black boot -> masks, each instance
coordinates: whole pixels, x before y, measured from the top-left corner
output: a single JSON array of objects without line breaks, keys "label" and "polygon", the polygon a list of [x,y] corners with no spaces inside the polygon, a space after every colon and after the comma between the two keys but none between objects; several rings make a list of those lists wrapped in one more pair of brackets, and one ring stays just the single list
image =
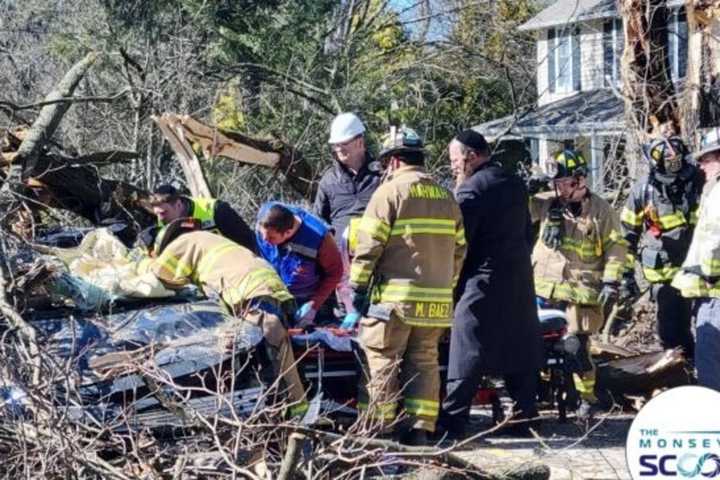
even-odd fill
[{"label": "black boot", "polygon": [[404,445],[411,446],[426,446],[428,443],[428,435],[425,430],[412,428],[400,434],[399,442]]}]

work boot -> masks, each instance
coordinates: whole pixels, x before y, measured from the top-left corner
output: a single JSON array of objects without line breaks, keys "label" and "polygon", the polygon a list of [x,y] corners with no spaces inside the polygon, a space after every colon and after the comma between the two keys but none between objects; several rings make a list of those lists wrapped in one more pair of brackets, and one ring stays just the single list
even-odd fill
[{"label": "work boot", "polygon": [[399,442],[404,445],[411,446],[426,446],[428,443],[428,435],[426,431],[422,429],[411,428],[400,435]]}]

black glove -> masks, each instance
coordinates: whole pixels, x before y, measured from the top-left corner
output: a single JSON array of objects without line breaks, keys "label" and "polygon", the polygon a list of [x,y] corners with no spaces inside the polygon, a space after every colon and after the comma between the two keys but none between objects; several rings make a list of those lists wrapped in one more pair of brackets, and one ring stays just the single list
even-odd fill
[{"label": "black glove", "polygon": [[605,308],[614,304],[618,300],[619,296],[619,292],[618,285],[614,283],[604,283],[601,291],[598,297],[599,303]]},{"label": "black glove", "polygon": [[531,175],[527,180],[527,187],[529,195],[534,195],[540,192],[547,191],[549,190],[549,177],[545,175]]},{"label": "black glove", "polygon": [[632,270],[628,270],[623,274],[623,278],[620,284],[619,295],[619,299],[624,302],[633,301],[640,296],[640,289],[636,281],[635,277],[635,273],[634,269]]},{"label": "black glove", "polygon": [[352,304],[355,309],[361,316],[365,316],[369,307],[370,301],[366,290],[355,290],[353,293]]},{"label": "black glove", "polygon": [[542,236],[541,238],[544,244],[551,249],[556,250],[561,246],[564,233],[564,218],[561,208],[554,207],[549,210],[547,218],[543,226]]}]

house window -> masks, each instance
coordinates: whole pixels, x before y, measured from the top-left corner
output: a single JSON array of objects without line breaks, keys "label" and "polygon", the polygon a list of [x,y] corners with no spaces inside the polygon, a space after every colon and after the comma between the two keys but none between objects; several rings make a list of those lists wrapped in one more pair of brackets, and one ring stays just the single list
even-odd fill
[{"label": "house window", "polygon": [[624,45],[624,35],[622,19],[616,18],[604,22],[603,31],[604,70],[605,86],[612,86],[619,85],[621,80],[621,61]]},{"label": "house window", "polygon": [[580,42],[579,27],[560,30],[554,28],[548,29],[548,72],[549,88],[550,92],[556,92],[563,93],[581,90],[581,69]]},{"label": "house window", "polygon": [[671,10],[668,14],[667,42],[668,50],[668,56],[671,78],[675,81],[685,77],[687,66],[688,28],[685,10],[682,8]]}]

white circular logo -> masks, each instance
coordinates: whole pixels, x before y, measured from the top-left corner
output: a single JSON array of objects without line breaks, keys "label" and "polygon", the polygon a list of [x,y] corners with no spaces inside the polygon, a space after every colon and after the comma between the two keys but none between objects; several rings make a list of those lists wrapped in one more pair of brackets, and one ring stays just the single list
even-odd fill
[{"label": "white circular logo", "polygon": [[634,480],[645,480],[657,478],[674,478],[678,480],[720,478],[720,393],[704,387],[694,386],[683,386],[666,391],[651,400],[643,407],[634,420],[629,431],[626,444],[626,457],[629,471]]}]

